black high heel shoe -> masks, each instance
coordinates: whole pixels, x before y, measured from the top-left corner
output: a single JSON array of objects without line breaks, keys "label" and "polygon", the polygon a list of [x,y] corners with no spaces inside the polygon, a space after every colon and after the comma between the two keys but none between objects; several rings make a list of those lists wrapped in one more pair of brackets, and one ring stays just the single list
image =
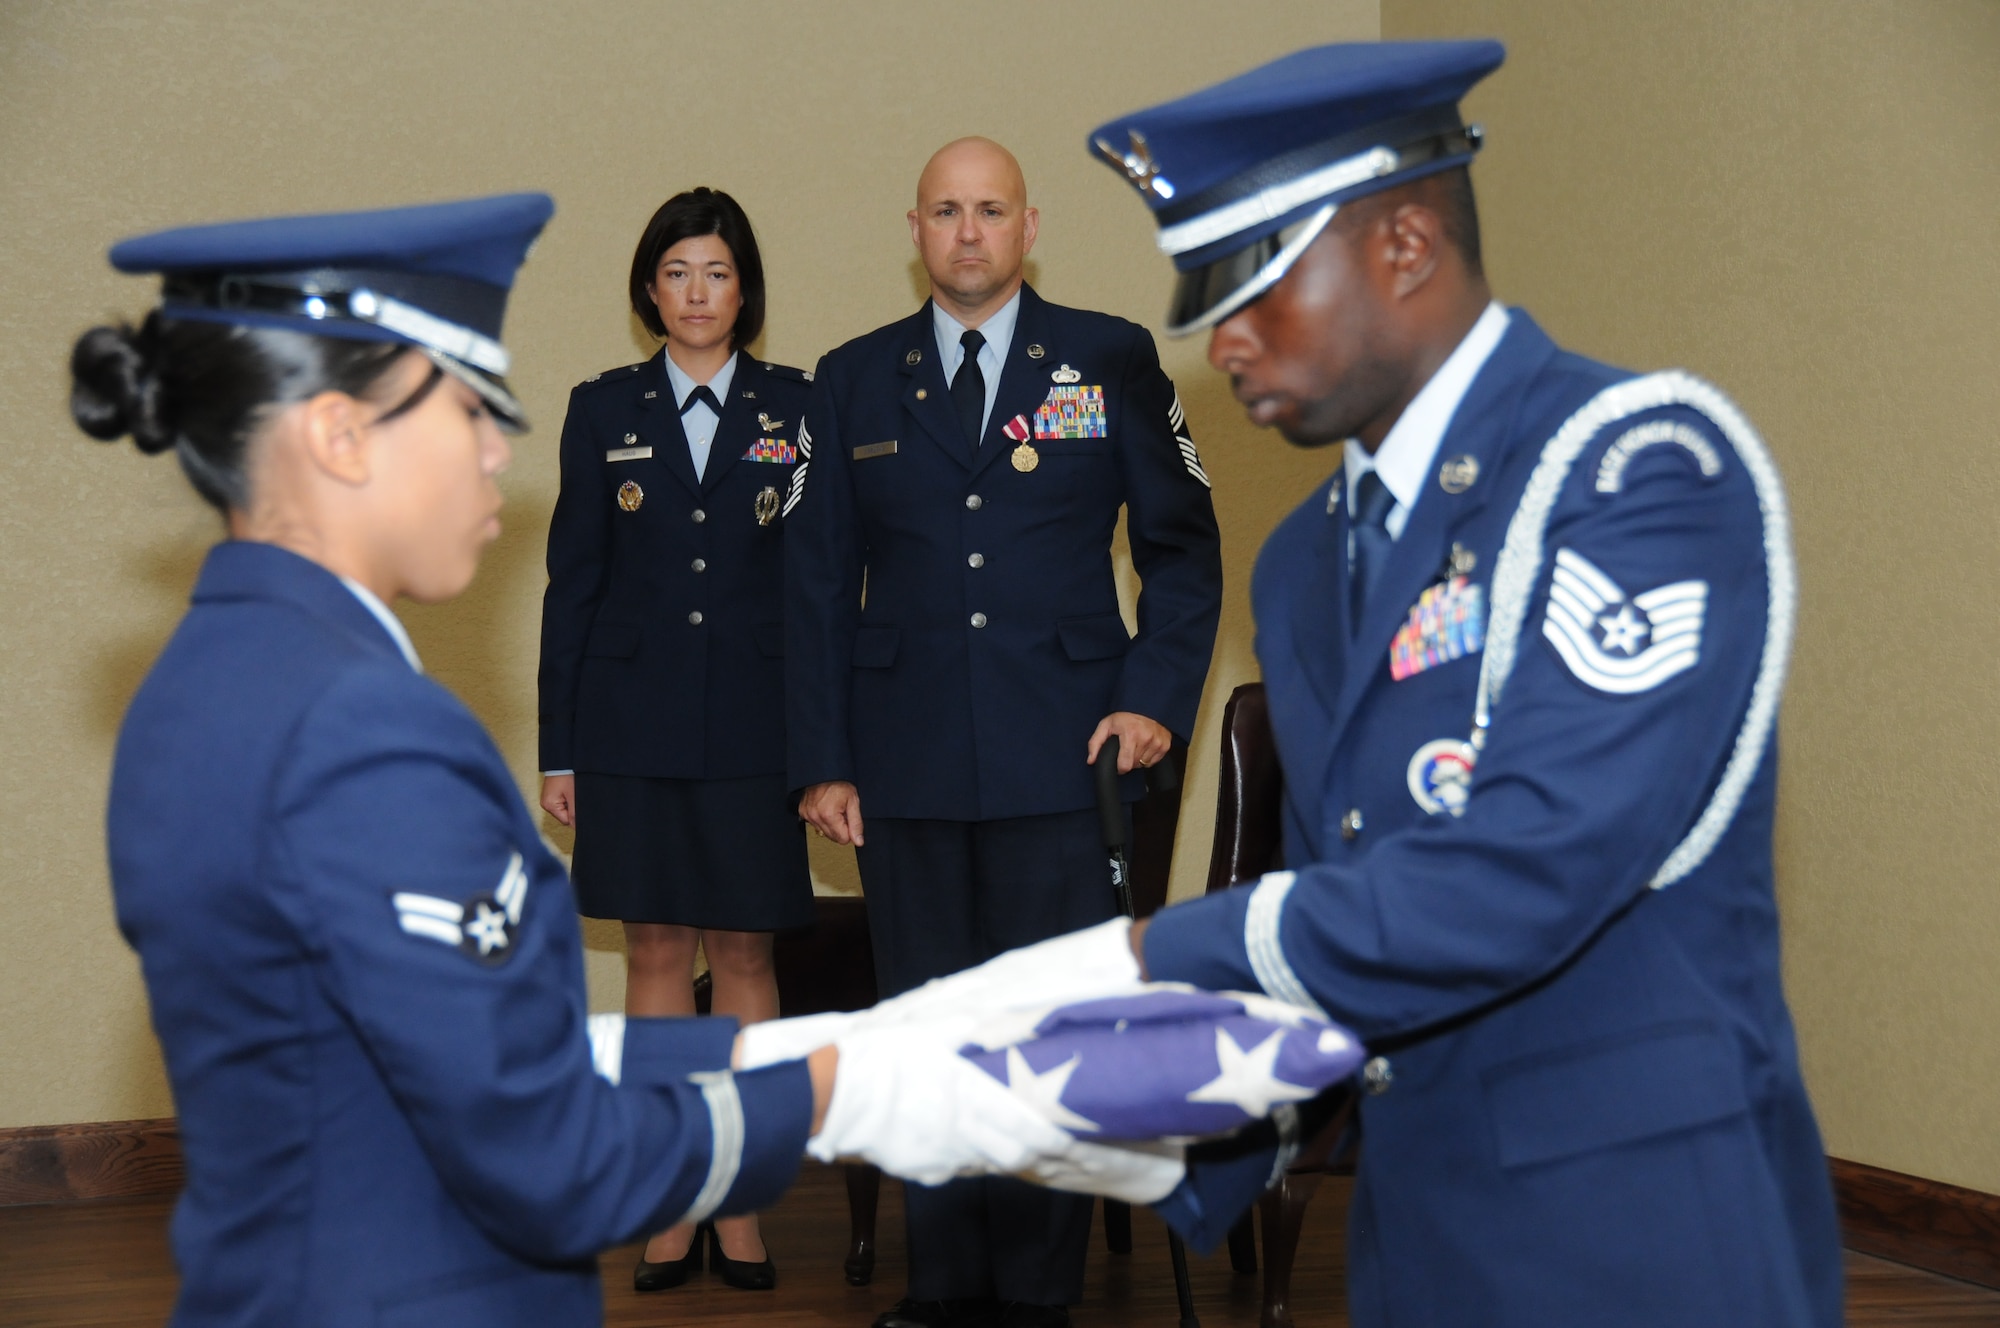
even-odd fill
[{"label": "black high heel shoe", "polygon": [[661,1291],[682,1285],[694,1274],[701,1271],[703,1262],[703,1233],[708,1228],[704,1224],[697,1227],[687,1251],[679,1260],[649,1262],[644,1257],[644,1249],[634,1272],[633,1283],[635,1292]]},{"label": "black high heel shoe", "polygon": [[711,1225],[707,1232],[711,1265],[727,1286],[737,1289],[756,1291],[773,1290],[776,1283],[775,1263],[767,1256],[762,1262],[737,1261],[728,1257],[723,1253],[718,1233]]}]

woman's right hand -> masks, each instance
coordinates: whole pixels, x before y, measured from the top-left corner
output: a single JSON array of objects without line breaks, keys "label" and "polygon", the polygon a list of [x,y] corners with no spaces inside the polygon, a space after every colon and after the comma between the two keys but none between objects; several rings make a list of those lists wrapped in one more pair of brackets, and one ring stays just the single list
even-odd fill
[{"label": "woman's right hand", "polygon": [[540,806],[565,827],[573,826],[575,811],[575,777],[572,773],[543,776],[540,798]]}]

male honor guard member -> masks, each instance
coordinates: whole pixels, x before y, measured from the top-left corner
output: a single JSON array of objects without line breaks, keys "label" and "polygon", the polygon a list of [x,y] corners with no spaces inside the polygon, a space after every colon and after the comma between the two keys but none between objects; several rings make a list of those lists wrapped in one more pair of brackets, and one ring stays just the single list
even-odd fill
[{"label": "male honor guard member", "polygon": [[1369,1043],[1348,1274],[1355,1323],[1375,1328],[1742,1325],[1834,1328],[1842,1321],[1840,1256],[1826,1168],[1781,987],[1771,855],[1777,710],[1792,636],[1795,586],[1785,495],[1770,455],[1742,413],[1716,388],[1681,371],[1637,375],[1571,354],[1487,294],[1467,166],[1481,142],[1456,102],[1504,58],[1496,42],[1346,44],[1303,51],[1189,97],[1109,121],[1089,141],[1146,199],[1180,275],[1170,318],[1176,332],[1210,331],[1210,362],[1230,376],[1252,419],[1305,446],[1345,442],[1344,465],[1273,532],[1252,580],[1258,650],[1285,780],[1283,873],[1158,914],[1137,941],[1150,976],[1266,993],[1323,1010]]},{"label": "male honor guard member", "polygon": [[[1117,318],[1051,304],[1021,281],[1021,263],[1037,226],[1015,159],[997,144],[974,138],[944,147],[925,168],[910,222],[933,292],[916,313],[833,350],[817,370],[786,506],[788,733],[791,783],[809,820],[841,842],[856,842],[885,998],[1012,948],[1111,917],[1115,906],[1100,842],[1090,757],[1105,734],[1121,734],[1121,764],[1157,760],[1173,735],[1191,733],[1213,646],[1221,593],[1219,545],[1209,487],[1173,385],[1146,330]],[[910,1294],[882,1323],[935,1325],[987,1316],[998,1299],[1016,1324],[1060,1323],[1080,1295],[1091,1203],[1000,1178],[909,1190]],[[1120,617],[1110,546],[1121,508],[1141,588],[1136,639]]]}]

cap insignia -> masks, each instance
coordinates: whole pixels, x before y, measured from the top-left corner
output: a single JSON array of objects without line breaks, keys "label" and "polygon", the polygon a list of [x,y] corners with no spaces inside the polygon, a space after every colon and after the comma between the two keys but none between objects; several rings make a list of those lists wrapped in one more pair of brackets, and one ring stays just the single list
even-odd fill
[{"label": "cap insignia", "polygon": [[1128,129],[1129,151],[1121,153],[1101,136],[1093,140],[1093,146],[1111,165],[1123,172],[1130,183],[1143,194],[1152,193],[1162,200],[1169,200],[1175,195],[1175,188],[1161,173],[1161,169],[1152,157],[1146,138],[1137,129]]}]

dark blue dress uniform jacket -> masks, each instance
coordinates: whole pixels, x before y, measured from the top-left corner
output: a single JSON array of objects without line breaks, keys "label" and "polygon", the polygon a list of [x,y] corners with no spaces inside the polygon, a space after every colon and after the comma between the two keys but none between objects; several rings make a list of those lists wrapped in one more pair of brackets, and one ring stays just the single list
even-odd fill
[{"label": "dark blue dress uniform jacket", "polygon": [[[1051,305],[1026,286],[982,445],[969,456],[939,362],[931,306],[832,351],[818,368],[787,511],[790,780],[795,789],[838,779],[857,783],[867,815],[969,821],[1076,811],[1095,802],[1085,744],[1103,716],[1118,709],[1148,716],[1185,738],[1192,729],[1213,646],[1221,594],[1219,542],[1208,484],[1171,383],[1146,330],[1116,317]],[[1034,439],[1035,469],[1017,470],[1005,426],[1018,415],[1033,419],[1056,385],[1102,388],[1103,437]],[[1119,613],[1110,547],[1122,503],[1134,565],[1142,580],[1137,638],[1129,638]]]},{"label": "dark blue dress uniform jacket", "polygon": [[324,568],[271,545],[226,542],[211,552],[184,620],[135,699],[120,735],[109,808],[109,843],[118,922],[140,957],[178,1109],[188,1177],[171,1229],[182,1282],[176,1325],[596,1325],[602,1316],[595,1253],[704,1207],[741,1212],[773,1200],[793,1176],[810,1124],[810,1086],[801,1064],[689,1083],[689,1070],[726,1067],[731,1030],[697,1021],[635,1020],[627,1026],[621,1087],[593,1073],[579,935],[571,891],[487,734],[455,697],[411,669],[379,622]]},{"label": "dark blue dress uniform jacket", "polygon": [[[1760,444],[1736,448],[1715,421],[1733,407],[1660,405],[1609,423],[1591,416],[1564,432],[1580,449],[1566,475],[1531,498],[1552,502],[1536,565],[1498,558],[1545,443],[1605,387],[1644,403],[1649,382],[1563,352],[1521,312],[1460,406],[1439,451],[1440,470],[1469,457],[1478,477],[1459,494],[1432,484],[1417,503],[1352,640],[1346,630],[1346,517],[1321,489],[1283,523],[1263,549],[1253,583],[1259,655],[1286,782],[1285,875],[1164,911],[1145,938],[1150,972],[1219,989],[1262,986],[1315,1002],[1382,1053],[1373,1095],[1363,1096],[1361,1170],[1350,1223],[1352,1299],[1358,1325],[1508,1327],[1840,1324],[1841,1270],[1828,1176],[1781,987],[1771,858],[1776,765],[1771,733],[1791,614],[1791,566],[1781,487]],[[1469,578],[1489,596],[1511,576],[1528,608],[1461,815],[1425,813],[1411,790],[1419,748],[1470,735],[1485,650],[1393,680],[1390,641],[1456,546],[1477,559]],[[1564,635],[1550,586],[1578,556],[1636,605],[1657,588],[1705,583],[1696,661],[1626,665],[1627,645]]]},{"label": "dark blue dress uniform jacket", "polygon": [[[562,483],[549,534],[540,677],[540,768],[675,779],[729,779],[782,772],[785,767],[782,501],[798,456],[796,439],[809,390],[804,372],[739,354],[703,476],[696,479],[661,350],[652,360],[596,376],[573,390],[561,444]],[[640,491],[636,511],[620,506],[619,491],[628,481]],[[612,453],[651,447],[651,456],[611,460]],[[760,524],[756,509],[764,491],[770,521]]]}]

